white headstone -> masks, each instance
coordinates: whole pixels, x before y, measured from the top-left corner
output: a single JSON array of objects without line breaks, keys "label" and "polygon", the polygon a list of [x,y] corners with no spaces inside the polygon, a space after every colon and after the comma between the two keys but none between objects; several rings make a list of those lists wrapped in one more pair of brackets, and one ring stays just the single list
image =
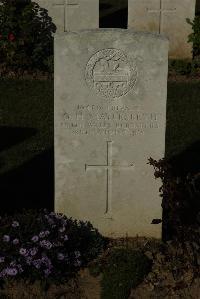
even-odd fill
[{"label": "white headstone", "polygon": [[112,237],[139,235],[157,237],[161,237],[161,224],[155,225],[151,224],[152,219],[158,219],[162,218],[161,200],[159,196],[160,181],[155,180],[153,168],[147,164],[149,156],[156,159],[164,157],[165,145],[165,133],[167,82],[168,40],[160,35],[145,33],[135,33],[131,30],[106,30],[95,30],[64,34],[55,36],[55,201],[55,210],[77,219],[88,220],[105,235]]},{"label": "white headstone", "polygon": [[186,18],[194,19],[195,15],[195,6],[196,0],[132,0],[128,0],[129,2],[128,11],[129,9],[128,18],[128,27],[133,29],[137,31],[156,32],[166,34],[169,39],[170,43],[169,53],[169,57],[175,59],[179,59],[192,58],[192,47],[191,43],[188,43],[188,36],[192,31],[192,27],[186,22]]},{"label": "white headstone", "polygon": [[84,29],[94,29],[99,28],[99,0],[33,0],[36,2],[42,7],[48,9],[49,15],[52,19],[57,28],[57,33],[61,32],[70,31],[76,31]]}]

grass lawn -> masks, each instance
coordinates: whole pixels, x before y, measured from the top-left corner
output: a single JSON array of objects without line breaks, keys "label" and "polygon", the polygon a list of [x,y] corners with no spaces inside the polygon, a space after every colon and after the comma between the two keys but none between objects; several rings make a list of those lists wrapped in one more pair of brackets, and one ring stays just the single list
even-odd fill
[{"label": "grass lawn", "polygon": [[0,80],[0,125],[1,136],[0,151],[0,186],[2,202],[1,207],[1,212],[16,210],[22,208],[40,208],[45,207],[53,209],[54,199],[54,174],[53,169],[54,165],[53,156],[53,81],[33,81],[11,80]]},{"label": "grass lawn", "polygon": [[18,166],[44,150],[51,148],[53,145],[53,81],[34,81],[12,80],[2,80],[0,83],[0,127],[1,133],[0,156],[3,164],[0,169],[0,173],[7,171]]},{"label": "grass lawn", "polygon": [[[19,206],[29,207],[27,203],[41,205],[40,199],[45,203],[53,202],[53,96],[53,81],[46,81],[0,80],[0,125],[1,136],[0,151],[0,185],[5,199],[7,199],[10,204],[12,196],[17,196],[17,198],[22,198],[22,203],[17,202],[15,206]],[[200,86],[199,82],[168,82],[167,118],[166,141],[166,156],[171,157],[175,155],[181,156],[184,152],[184,161],[188,159],[190,164],[190,157],[199,156],[200,163],[199,145],[200,137],[200,103],[199,99],[200,91]]]}]

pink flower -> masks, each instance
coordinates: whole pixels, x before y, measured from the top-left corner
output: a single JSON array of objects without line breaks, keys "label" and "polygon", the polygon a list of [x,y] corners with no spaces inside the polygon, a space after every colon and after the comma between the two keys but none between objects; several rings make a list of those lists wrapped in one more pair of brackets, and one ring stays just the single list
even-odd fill
[{"label": "pink flower", "polygon": [[15,37],[13,33],[9,33],[8,37],[9,41],[14,41],[15,39]]}]

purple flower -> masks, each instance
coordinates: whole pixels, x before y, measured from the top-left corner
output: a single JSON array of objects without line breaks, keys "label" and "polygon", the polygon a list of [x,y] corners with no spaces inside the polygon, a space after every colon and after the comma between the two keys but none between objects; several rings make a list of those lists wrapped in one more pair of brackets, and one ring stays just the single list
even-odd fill
[{"label": "purple flower", "polygon": [[10,266],[13,267],[17,266],[16,265],[16,260],[15,260],[11,262],[10,261]]},{"label": "purple flower", "polygon": [[15,245],[19,244],[19,238],[18,240],[17,238],[13,240],[12,243]]},{"label": "purple flower", "polygon": [[51,275],[51,270],[50,269],[46,269],[44,270],[45,276],[49,276],[50,273]]},{"label": "purple flower", "polygon": [[25,272],[24,271],[21,265],[19,264],[17,265],[18,269],[19,273]]},{"label": "purple flower", "polygon": [[75,253],[75,257],[77,258],[81,256],[80,252],[78,251],[73,252]]},{"label": "purple flower", "polygon": [[41,260],[39,259],[35,260],[31,263],[36,267],[34,268],[40,269],[41,265]]},{"label": "purple flower", "polygon": [[0,257],[0,263],[3,263],[5,261],[5,257]]},{"label": "purple flower", "polygon": [[15,268],[6,268],[5,271],[6,274],[11,276],[15,276],[18,272],[19,271]]},{"label": "purple flower", "polygon": [[42,238],[44,238],[46,235],[44,231],[43,231],[39,233],[39,237]]},{"label": "purple flower", "polygon": [[5,277],[5,270],[2,270],[0,273],[0,278],[3,277]]},{"label": "purple flower", "polygon": [[58,253],[57,257],[59,261],[60,260],[64,260],[64,255],[62,253]]},{"label": "purple flower", "polygon": [[32,258],[30,257],[26,257],[26,263],[29,265],[31,265],[32,261]]},{"label": "purple flower", "polygon": [[37,254],[38,250],[35,246],[34,248],[30,249],[30,255],[33,256]]},{"label": "purple flower", "polygon": [[50,212],[49,214],[50,216],[54,216],[57,215],[53,212]]},{"label": "purple flower", "polygon": [[19,226],[19,222],[15,221],[13,221],[12,226],[13,227],[18,227]]},{"label": "purple flower", "polygon": [[5,242],[9,242],[10,240],[10,236],[8,235],[4,235],[3,238],[4,243]]},{"label": "purple flower", "polygon": [[47,249],[51,249],[52,247],[52,243],[46,240],[42,240],[41,242],[40,240],[40,246]]},{"label": "purple flower", "polygon": [[31,240],[34,242],[37,242],[39,239],[39,237],[37,236],[33,236]]},{"label": "purple flower", "polygon": [[65,231],[65,227],[63,227],[59,229],[59,233],[60,231],[61,233]]},{"label": "purple flower", "polygon": [[56,247],[62,246],[62,243],[60,242],[55,242],[54,241],[53,246]]},{"label": "purple flower", "polygon": [[62,219],[64,216],[65,215],[59,214],[55,214],[55,218],[58,219]]},{"label": "purple flower", "polygon": [[44,263],[48,268],[52,268],[53,267],[50,259],[45,255],[41,258],[42,263]]},{"label": "purple flower", "polygon": [[80,267],[81,265],[81,261],[80,260],[76,260],[74,264],[75,267]]},{"label": "purple flower", "polygon": [[19,253],[24,256],[27,256],[27,252],[28,253],[26,249],[24,248],[20,248]]},{"label": "purple flower", "polygon": [[67,224],[67,220],[63,219],[62,220],[62,224],[65,225]]},{"label": "purple flower", "polygon": [[49,225],[53,225],[53,227],[57,226],[54,224],[54,220],[52,219],[48,219],[48,221]]},{"label": "purple flower", "polygon": [[66,235],[64,235],[64,241],[67,241],[68,240],[68,236]]},{"label": "purple flower", "polygon": [[43,233],[45,233],[45,236],[47,236],[51,233],[47,230]]}]

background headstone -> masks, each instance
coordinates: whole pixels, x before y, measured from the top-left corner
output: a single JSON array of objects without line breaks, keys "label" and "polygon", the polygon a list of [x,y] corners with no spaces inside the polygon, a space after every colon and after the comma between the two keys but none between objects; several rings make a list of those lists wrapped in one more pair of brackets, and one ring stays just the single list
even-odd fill
[{"label": "background headstone", "polygon": [[168,40],[160,35],[148,33],[135,33],[131,30],[107,29],[103,30],[95,30],[64,34],[55,36],[55,102],[54,106],[55,116],[55,211],[63,213],[74,218],[91,221],[103,234],[111,237],[143,235],[144,236],[161,237],[161,224],[155,225],[151,224],[152,219],[158,219],[162,218],[161,200],[159,196],[160,181],[155,180],[153,168],[147,164],[149,156],[156,159],[164,157],[165,145],[165,133],[166,111],[168,44]]},{"label": "background headstone", "polygon": [[191,43],[188,43],[188,36],[192,31],[192,27],[186,22],[186,18],[194,19],[195,15],[195,0],[133,0],[129,0],[128,27],[138,31],[156,32],[166,34],[170,41],[169,56],[171,58],[176,59],[192,58],[192,47]]},{"label": "background headstone", "polygon": [[99,0],[35,0],[40,6],[47,9],[50,17],[52,17],[53,22],[57,28],[57,32],[74,31],[85,29],[94,29],[99,28]]}]

